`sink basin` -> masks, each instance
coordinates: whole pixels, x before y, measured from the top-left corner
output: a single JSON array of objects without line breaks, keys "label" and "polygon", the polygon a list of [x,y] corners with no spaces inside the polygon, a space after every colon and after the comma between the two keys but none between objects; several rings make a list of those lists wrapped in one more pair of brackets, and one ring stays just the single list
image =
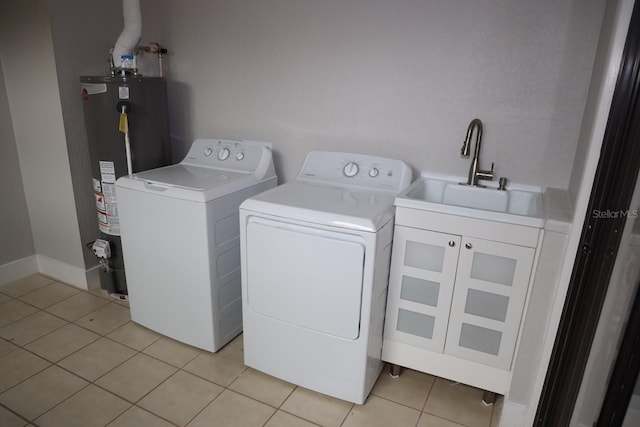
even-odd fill
[{"label": "sink basin", "polygon": [[489,190],[482,188],[465,186],[454,183],[449,183],[444,186],[442,203],[445,204],[473,208],[502,212],[507,212],[509,198],[507,191]]},{"label": "sink basin", "polygon": [[544,213],[542,199],[542,194],[539,188],[513,184],[509,184],[506,191],[500,191],[495,186],[485,188],[462,185],[459,182],[466,182],[466,178],[458,177],[450,177],[424,174],[396,198],[395,205],[399,207],[405,207],[489,220],[542,228],[544,224]]}]

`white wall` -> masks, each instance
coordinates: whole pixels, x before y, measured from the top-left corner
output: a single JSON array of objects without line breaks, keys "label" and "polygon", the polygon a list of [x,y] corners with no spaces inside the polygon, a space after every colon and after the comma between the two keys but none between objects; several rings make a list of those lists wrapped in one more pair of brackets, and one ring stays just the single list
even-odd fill
[{"label": "white wall", "polygon": [[545,233],[537,268],[529,299],[526,317],[522,327],[522,337],[514,363],[514,372],[510,389],[506,397],[508,407],[512,402],[526,406],[531,401],[535,380],[535,367],[539,366],[542,355],[542,346],[545,331],[544,326],[547,322],[558,285],[558,279],[567,243],[567,233],[545,231]]},{"label": "white wall", "polygon": [[401,158],[415,169],[461,175],[467,174],[469,160],[460,159],[459,152],[469,120],[478,116],[486,124],[481,166],[488,167],[494,160],[497,174],[516,182],[567,188],[580,127],[604,5],[601,0],[468,0],[426,1],[342,0],[338,1],[290,0],[189,1],[165,0],[168,27],[162,36],[171,53],[169,83],[171,125],[178,160],[195,137],[248,138],[270,140],[275,144],[278,172],[285,181],[294,177],[306,153],[314,148],[362,152]]},{"label": "white wall", "polygon": [[13,127],[33,236],[35,252],[40,257],[38,263],[54,271],[61,266],[70,266],[84,272],[84,264],[72,189],[69,162],[63,125],[59,91],[48,17],[43,2],[36,0],[27,0],[18,2],[0,2],[0,53]]}]

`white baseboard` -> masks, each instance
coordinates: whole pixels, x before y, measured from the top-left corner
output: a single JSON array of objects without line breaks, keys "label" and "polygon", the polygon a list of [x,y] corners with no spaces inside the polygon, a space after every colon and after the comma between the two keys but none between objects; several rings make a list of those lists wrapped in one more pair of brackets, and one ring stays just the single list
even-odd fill
[{"label": "white baseboard", "polygon": [[98,267],[93,267],[88,270],[70,265],[54,259],[41,255],[36,255],[37,261],[37,272],[43,274],[70,285],[86,290],[99,286],[99,272]]},{"label": "white baseboard", "polygon": [[32,255],[15,261],[10,262],[0,266],[0,285],[7,283],[9,283],[22,278],[39,272],[36,255]]},{"label": "white baseboard", "polygon": [[512,401],[509,401],[505,399],[502,410],[500,418],[499,427],[526,427],[525,424],[526,406]]}]

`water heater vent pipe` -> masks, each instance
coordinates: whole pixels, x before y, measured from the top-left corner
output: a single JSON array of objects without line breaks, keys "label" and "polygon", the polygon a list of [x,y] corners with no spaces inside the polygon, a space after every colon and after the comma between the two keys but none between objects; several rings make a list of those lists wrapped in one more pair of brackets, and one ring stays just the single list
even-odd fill
[{"label": "water heater vent pipe", "polygon": [[113,63],[116,67],[120,66],[122,55],[131,55],[141,37],[142,33],[141,13],[139,0],[122,0],[123,15],[124,21],[124,27],[114,46],[112,55]]}]

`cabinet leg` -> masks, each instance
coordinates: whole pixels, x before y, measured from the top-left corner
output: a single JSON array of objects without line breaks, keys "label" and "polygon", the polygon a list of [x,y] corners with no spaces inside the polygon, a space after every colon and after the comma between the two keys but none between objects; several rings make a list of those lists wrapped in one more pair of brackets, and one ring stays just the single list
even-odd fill
[{"label": "cabinet leg", "polygon": [[393,378],[397,378],[400,376],[401,370],[401,366],[393,364],[391,364],[390,367],[389,371],[389,375]]},{"label": "cabinet leg", "polygon": [[484,405],[489,406],[493,404],[495,402],[496,394],[492,392],[486,391],[484,391],[483,394],[482,401]]}]

